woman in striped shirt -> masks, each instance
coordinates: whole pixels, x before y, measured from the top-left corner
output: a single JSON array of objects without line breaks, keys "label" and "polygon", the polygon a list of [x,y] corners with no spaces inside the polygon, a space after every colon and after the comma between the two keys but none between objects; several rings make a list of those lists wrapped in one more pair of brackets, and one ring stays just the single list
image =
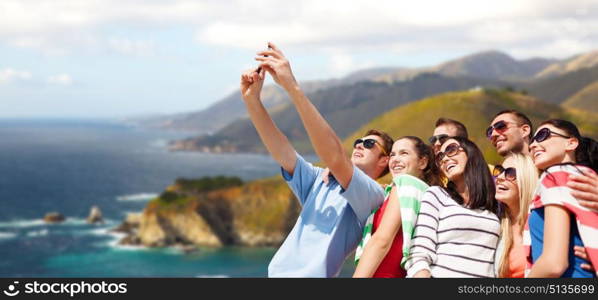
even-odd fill
[{"label": "woman in striped shirt", "polygon": [[401,264],[405,253],[409,246],[413,232],[413,225],[420,208],[421,197],[428,187],[440,183],[438,171],[434,163],[433,149],[415,136],[407,136],[398,139],[393,145],[389,160],[389,168],[394,180],[386,189],[386,198],[380,208],[374,211],[368,220],[364,229],[364,237],[356,252],[357,267],[353,277],[395,278],[405,277],[406,273]]},{"label": "woman in striped shirt", "polygon": [[423,197],[419,214],[415,227],[415,233],[410,254],[406,263],[407,277],[494,277],[494,257],[500,230],[500,223],[496,214],[497,210],[494,182],[482,153],[474,143],[465,138],[454,137],[444,141],[436,158],[436,162],[441,171],[449,180],[446,188],[439,186],[430,187]]},{"label": "woman in striped shirt", "polygon": [[596,273],[585,270],[581,267],[586,261],[574,255],[574,246],[584,246],[590,260],[595,267],[598,263],[598,212],[580,206],[578,200],[571,195],[571,190],[566,186],[570,176],[574,175],[595,173],[598,169],[598,144],[594,140],[581,137],[578,129],[573,123],[563,120],[554,119],[543,122],[533,138],[529,148],[536,167],[543,171],[535,196],[530,206],[530,211],[523,243],[527,246],[528,254],[528,277],[596,277]]}]

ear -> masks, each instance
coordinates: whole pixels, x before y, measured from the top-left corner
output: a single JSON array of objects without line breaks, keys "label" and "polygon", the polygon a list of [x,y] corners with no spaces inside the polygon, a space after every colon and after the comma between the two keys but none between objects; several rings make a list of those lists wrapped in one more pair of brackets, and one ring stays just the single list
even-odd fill
[{"label": "ear", "polygon": [[418,166],[419,170],[423,170],[422,171],[428,166],[428,157],[423,157],[419,159]]},{"label": "ear", "polygon": [[579,145],[579,140],[576,138],[569,138],[565,147],[566,152],[567,151],[571,151],[574,152],[577,148]]},{"label": "ear", "polygon": [[388,166],[389,160],[389,156],[381,156],[378,162],[378,166],[384,168]]},{"label": "ear", "polygon": [[[528,138],[529,140],[529,136],[531,132],[531,127],[529,125],[525,124],[521,126],[521,128],[523,136],[522,135],[523,139],[524,139]],[[532,142],[530,141],[529,141],[530,143]]]}]

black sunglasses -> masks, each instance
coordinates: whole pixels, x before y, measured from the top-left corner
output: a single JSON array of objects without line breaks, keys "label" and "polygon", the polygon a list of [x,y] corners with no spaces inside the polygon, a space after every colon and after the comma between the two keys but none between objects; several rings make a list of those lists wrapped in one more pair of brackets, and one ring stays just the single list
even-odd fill
[{"label": "black sunglasses", "polygon": [[566,136],[562,134],[551,131],[549,128],[543,128],[539,130],[532,139],[532,143],[533,142],[535,141],[539,143],[544,141],[551,137],[553,134],[564,138],[571,138],[570,136]]},{"label": "black sunglasses", "polygon": [[497,177],[504,172],[505,176],[506,179],[510,181],[514,181],[517,179],[516,170],[515,168],[511,167],[505,169],[504,167],[500,165],[496,165],[493,170],[492,175],[495,177]]},{"label": "black sunglasses", "polygon": [[354,141],[353,148],[356,148],[357,145],[361,143],[363,144],[364,148],[369,149],[373,148],[376,145],[378,145],[378,148],[382,151],[384,155],[388,155],[387,151],[374,139],[357,139]]},{"label": "black sunglasses", "polygon": [[460,151],[464,149],[457,143],[452,143],[446,147],[444,152],[441,151],[436,154],[435,161],[437,166],[440,166],[440,164],[445,156],[448,157],[452,157],[456,155]]},{"label": "black sunglasses", "polygon": [[449,135],[445,134],[441,134],[439,135],[431,136],[428,140],[431,145],[434,145],[438,140],[441,144],[442,142],[442,141],[450,137]]},{"label": "black sunglasses", "polygon": [[500,133],[504,132],[508,127],[508,123],[512,123],[514,122],[509,122],[502,120],[501,120],[488,127],[486,130],[486,137],[489,138],[491,137],[493,131],[495,130]]}]

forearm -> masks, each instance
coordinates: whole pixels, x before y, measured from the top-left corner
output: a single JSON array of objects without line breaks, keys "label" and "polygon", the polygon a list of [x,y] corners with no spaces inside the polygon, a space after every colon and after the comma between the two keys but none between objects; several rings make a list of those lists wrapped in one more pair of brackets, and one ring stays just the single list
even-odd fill
[{"label": "forearm", "polygon": [[336,175],[340,168],[351,167],[351,162],[347,157],[341,141],[327,121],[323,117],[317,109],[305,95],[298,85],[295,85],[286,89],[295,106],[307,132],[316,153],[321,160],[330,168],[332,173]]},{"label": "forearm", "polygon": [[544,209],[544,236],[542,253],[533,266],[528,277],[554,278],[558,278],[564,273],[568,266],[568,252],[570,233],[570,216],[567,210],[563,207],[555,205],[547,205]]},{"label": "forearm", "polygon": [[384,258],[388,253],[391,246],[391,242],[383,241],[372,238],[367,244],[361,257],[358,264],[353,276],[355,278],[368,278],[372,277],[375,272]]},{"label": "forearm", "polygon": [[245,101],[249,116],[266,148],[272,156],[282,167],[286,171],[292,174],[295,167],[296,159],[296,152],[289,140],[280,130],[276,125],[259,99],[253,99]]},{"label": "forearm", "polygon": [[413,278],[431,278],[431,274],[429,270],[426,269],[418,271],[416,274],[414,274]]},{"label": "forearm", "polygon": [[527,277],[530,278],[559,278],[564,273],[565,269],[556,265],[555,265],[554,261],[549,260],[547,257],[541,255],[538,259],[534,264],[530,272]]}]

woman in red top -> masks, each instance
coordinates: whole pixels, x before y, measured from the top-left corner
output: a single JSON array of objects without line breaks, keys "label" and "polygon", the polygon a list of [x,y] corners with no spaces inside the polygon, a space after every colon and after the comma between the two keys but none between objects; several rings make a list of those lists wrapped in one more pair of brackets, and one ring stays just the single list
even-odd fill
[{"label": "woman in red top", "polygon": [[[372,237],[366,243],[353,277],[370,277],[387,278],[406,277],[406,271],[400,266],[403,255],[403,234],[401,228],[401,213],[395,184],[380,208],[375,213],[373,219]],[[406,174],[419,178],[428,184],[439,185],[439,176],[433,160],[433,150],[417,137],[408,136],[399,139],[394,143],[390,154],[389,167],[393,177]]]}]

